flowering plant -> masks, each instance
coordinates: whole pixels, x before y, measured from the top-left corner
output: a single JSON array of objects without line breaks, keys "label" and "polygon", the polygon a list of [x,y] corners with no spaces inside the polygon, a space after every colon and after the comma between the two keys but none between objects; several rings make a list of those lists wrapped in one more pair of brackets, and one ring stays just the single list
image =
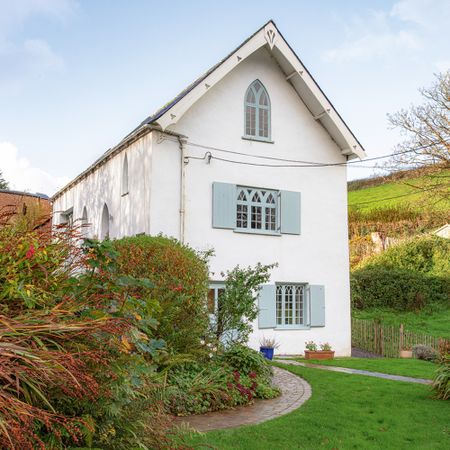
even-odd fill
[{"label": "flowering plant", "polygon": [[306,342],[305,343],[305,348],[310,351],[317,351],[317,344],[313,341],[308,341]]}]

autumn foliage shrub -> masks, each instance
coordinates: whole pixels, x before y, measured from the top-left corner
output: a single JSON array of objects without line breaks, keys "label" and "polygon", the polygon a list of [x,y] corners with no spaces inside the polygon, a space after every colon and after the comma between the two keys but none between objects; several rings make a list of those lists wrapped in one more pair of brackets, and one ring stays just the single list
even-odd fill
[{"label": "autumn foliage shrub", "polygon": [[150,280],[154,286],[149,294],[159,301],[160,309],[155,316],[159,323],[156,333],[160,338],[164,339],[171,350],[180,353],[191,353],[200,348],[200,339],[207,334],[209,319],[205,306],[205,302],[208,286],[208,268],[205,255],[199,253],[175,240],[160,236],[136,236],[113,241],[114,248],[119,252],[118,265],[119,273],[139,278],[144,277]]},{"label": "autumn foliage shrub", "polygon": [[41,449],[54,449],[83,446],[111,449],[148,448],[179,448],[169,420],[161,407],[154,379],[158,354],[165,344],[152,335],[157,322],[151,317],[158,305],[156,301],[134,293],[151,288],[150,282],[129,277],[117,277],[115,264],[116,254],[110,243],[88,242],[82,247],[77,230],[57,229],[52,233],[20,231],[12,226],[2,226],[0,233],[0,447],[14,450]]}]

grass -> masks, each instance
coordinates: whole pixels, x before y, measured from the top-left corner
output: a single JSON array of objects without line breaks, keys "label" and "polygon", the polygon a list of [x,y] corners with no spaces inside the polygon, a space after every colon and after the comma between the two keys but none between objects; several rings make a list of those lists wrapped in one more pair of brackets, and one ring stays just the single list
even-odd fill
[{"label": "grass", "polygon": [[376,319],[387,325],[395,325],[399,326],[403,323],[407,331],[418,332],[441,338],[450,339],[450,304],[448,308],[443,307],[430,312],[425,310],[415,312],[413,311],[405,312],[395,311],[387,309],[357,310],[353,310],[352,314],[355,318],[364,319]]},{"label": "grass", "polygon": [[[359,358],[336,358],[332,360],[308,360],[307,362],[318,364],[341,367],[359,369],[395,375],[407,376],[417,378],[425,378],[432,379],[437,368],[436,364],[426,361],[414,359],[384,358],[377,359]],[[305,362],[305,359],[297,359],[300,361]]]},{"label": "grass", "polygon": [[317,369],[278,365],[304,378],[312,385],[312,398],[298,409],[291,413],[258,425],[212,432],[192,438],[195,448],[206,448],[242,450],[329,449],[345,450],[350,449],[425,449],[442,450],[450,448],[450,424],[449,420],[450,404],[446,401],[432,399],[429,386],[324,371]]},{"label": "grass", "polygon": [[[413,185],[420,185],[426,177],[426,175],[406,180],[392,181],[376,186],[348,191],[348,201],[349,207],[358,206],[359,210],[366,211],[378,208],[402,206],[409,204],[419,211],[430,205],[430,198],[427,192],[423,192],[413,187],[407,185],[406,182]],[[450,201],[440,201],[433,207],[437,210],[448,210],[450,206]]]}]

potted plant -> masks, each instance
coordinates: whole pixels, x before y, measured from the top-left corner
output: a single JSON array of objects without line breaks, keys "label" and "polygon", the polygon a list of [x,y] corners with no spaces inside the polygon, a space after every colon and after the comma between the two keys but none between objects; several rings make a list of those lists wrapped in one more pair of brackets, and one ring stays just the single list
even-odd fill
[{"label": "potted plant", "polygon": [[411,358],[413,357],[413,353],[411,348],[402,348],[400,351],[400,355],[399,353],[400,358]]},{"label": "potted plant", "polygon": [[317,359],[321,360],[332,359],[334,358],[334,352],[331,348],[331,344],[327,343],[320,344],[320,351],[318,348],[317,344],[312,341],[308,341],[310,342],[305,342],[305,359],[309,360],[312,359]]},{"label": "potted plant", "polygon": [[273,359],[274,351],[275,349],[279,347],[279,345],[276,341],[275,338],[269,338],[263,337],[261,341],[260,342],[260,351],[266,359],[271,360]]}]

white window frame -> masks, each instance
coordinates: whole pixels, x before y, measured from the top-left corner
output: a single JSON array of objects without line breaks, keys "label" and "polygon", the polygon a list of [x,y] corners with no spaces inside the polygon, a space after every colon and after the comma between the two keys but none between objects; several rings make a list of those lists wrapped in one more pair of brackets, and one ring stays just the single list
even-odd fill
[{"label": "white window frame", "polygon": [[[236,186],[235,227],[235,231],[250,233],[280,235],[280,192],[276,190],[243,186]],[[256,227],[258,223],[262,224],[260,228]],[[259,201],[255,201],[255,198],[259,198]],[[259,214],[257,208],[261,208]],[[260,221],[258,221],[258,214],[260,217]],[[241,196],[244,195],[244,200]]]},{"label": "white window frame", "polygon": [[[274,143],[271,140],[271,101],[267,90],[260,80],[255,79],[246,90],[244,101],[244,139],[255,140],[265,142]],[[266,113],[267,123],[267,136],[264,136],[264,130],[261,134],[260,122],[261,116],[264,112]],[[267,105],[260,102],[263,93],[267,99]],[[254,115],[254,131],[251,125],[251,120],[252,112]],[[252,100],[248,99],[251,94]]]},{"label": "white window frame", "polygon": [[[293,328],[297,329],[302,328],[309,329],[309,322],[308,289],[307,283],[289,283],[275,283],[275,320],[276,328],[281,329],[289,329]],[[286,294],[292,292],[292,308],[287,309],[288,301]],[[297,292],[301,295],[298,303],[296,298]],[[291,314],[285,315],[288,310]]]}]

